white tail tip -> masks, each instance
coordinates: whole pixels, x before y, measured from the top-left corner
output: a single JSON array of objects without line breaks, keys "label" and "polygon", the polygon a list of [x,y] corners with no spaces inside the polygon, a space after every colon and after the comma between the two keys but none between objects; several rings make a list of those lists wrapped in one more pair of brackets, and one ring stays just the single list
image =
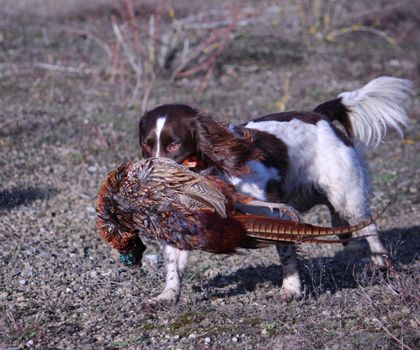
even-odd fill
[{"label": "white tail tip", "polygon": [[405,109],[406,103],[413,91],[413,86],[412,82],[408,80],[384,76],[374,79],[360,89],[350,92],[344,92],[339,95],[343,104],[349,111],[349,116],[354,134],[354,137],[367,146],[376,147],[382,141],[386,134],[387,128],[389,126],[395,129],[403,136],[403,132],[402,127],[406,127],[408,123],[408,117]]}]

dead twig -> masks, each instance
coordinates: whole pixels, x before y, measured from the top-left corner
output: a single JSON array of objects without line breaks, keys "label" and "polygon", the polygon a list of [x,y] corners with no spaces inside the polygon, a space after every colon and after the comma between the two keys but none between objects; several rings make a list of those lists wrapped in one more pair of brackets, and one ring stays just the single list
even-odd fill
[{"label": "dead twig", "polygon": [[394,340],[400,345],[402,349],[412,350],[412,348],[406,345],[402,340],[398,339],[395,335],[391,333],[385,325],[377,318],[373,318],[373,321],[377,323],[381,328],[381,329],[385,331],[386,334]]},{"label": "dead twig", "polygon": [[140,76],[142,75],[143,71],[142,67],[136,61],[135,55],[133,53],[125,41],[117,24],[115,20],[113,18],[112,22],[112,26],[113,30],[118,42],[122,47],[125,55],[130,65],[134,72]]},{"label": "dead twig", "polygon": [[80,74],[94,74],[99,72],[98,70],[90,68],[80,67],[73,67],[63,66],[45,63],[35,63],[32,65],[35,69],[36,68],[53,71],[65,73]]},{"label": "dead twig", "polygon": [[111,47],[101,39],[89,31],[69,26],[64,26],[64,30],[69,33],[74,34],[79,36],[83,36],[93,41],[100,47],[101,47],[106,54],[109,60],[113,57]]},{"label": "dead twig", "polygon": [[382,38],[390,44],[395,46],[399,48],[399,46],[396,40],[384,31],[372,27],[355,24],[351,26],[332,31],[325,35],[325,40],[332,42],[338,37],[344,34],[350,33],[353,32],[369,32],[374,34]]},{"label": "dead twig", "polygon": [[[124,54],[131,68],[134,72],[136,77],[136,82],[135,87],[132,93],[128,103],[128,108],[131,108],[135,102],[138,96],[143,79],[144,70],[141,64],[137,63],[136,58],[134,54],[129,47],[121,33],[118,25],[114,19],[112,21],[112,26],[113,30],[118,42],[123,49]],[[140,48],[140,44],[138,47]]]},{"label": "dead twig", "polygon": [[220,44],[219,44],[215,53],[202,63],[185,71],[180,72],[174,77],[178,78],[187,77],[195,74],[201,71],[205,70],[209,70],[214,65],[226,46],[230,39],[229,37],[233,30],[239,17],[240,13],[240,5],[235,9],[234,15],[230,24],[225,30],[222,35],[222,40]]},{"label": "dead twig", "polygon": [[134,37],[134,41],[137,54],[145,56],[145,50],[140,40],[140,31],[138,27],[136,22],[135,17],[132,1],[130,0],[124,0],[124,2],[126,10],[127,18],[128,16],[130,26]]}]

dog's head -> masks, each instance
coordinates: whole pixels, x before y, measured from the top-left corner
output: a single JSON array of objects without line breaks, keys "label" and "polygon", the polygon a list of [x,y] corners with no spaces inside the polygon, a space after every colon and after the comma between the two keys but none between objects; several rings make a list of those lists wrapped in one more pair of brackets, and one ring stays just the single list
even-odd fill
[{"label": "dog's head", "polygon": [[254,145],[253,138],[255,132],[241,128],[243,134],[239,135],[231,131],[222,124],[216,121],[206,114],[186,105],[171,104],[173,105],[163,105],[145,113],[139,124],[139,140],[142,151],[143,157],[163,157],[172,159],[177,162],[200,170],[212,166],[219,170],[225,171],[232,175],[242,175],[250,170],[245,164],[251,160],[255,160],[265,158],[261,150]]},{"label": "dog's head", "polygon": [[195,132],[196,128],[195,125],[199,114],[197,110],[187,105],[175,104],[159,106],[152,110],[145,113],[140,120],[139,127],[139,141],[143,156],[144,158],[155,157],[163,157],[172,159],[179,163],[183,162],[194,157],[199,158],[197,143]]}]

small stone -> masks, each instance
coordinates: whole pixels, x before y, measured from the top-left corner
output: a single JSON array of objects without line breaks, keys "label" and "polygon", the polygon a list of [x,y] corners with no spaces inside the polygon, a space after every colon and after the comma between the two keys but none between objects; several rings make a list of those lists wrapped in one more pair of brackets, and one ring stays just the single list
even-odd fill
[{"label": "small stone", "polygon": [[210,337],[206,337],[204,340],[206,344],[207,342],[207,344],[211,342],[211,338]]},{"label": "small stone", "polygon": [[23,279],[20,279],[19,282],[20,286],[21,284],[22,286],[27,284],[27,280]]},{"label": "small stone", "polygon": [[96,209],[92,206],[88,206],[87,205],[86,210],[89,215],[95,215],[96,213]]},{"label": "small stone", "polygon": [[264,329],[261,331],[261,335],[263,336],[267,336],[268,333],[266,329]]},{"label": "small stone", "polygon": [[189,339],[193,339],[197,336],[193,333],[189,335],[188,337]]},{"label": "small stone", "polygon": [[416,330],[420,328],[419,326],[420,326],[419,322],[415,319],[411,319],[409,322],[410,326],[414,329],[416,329]]},{"label": "small stone", "polygon": [[233,337],[232,340],[232,342],[236,342],[234,343],[238,342],[238,338],[237,337]]},{"label": "small stone", "polygon": [[181,337],[179,335],[175,335],[173,338],[175,340],[177,340]]},{"label": "small stone", "polygon": [[97,171],[97,167],[93,165],[91,167],[90,165],[87,169],[89,173],[95,173]]},{"label": "small stone", "polygon": [[392,67],[399,67],[401,66],[401,62],[400,61],[396,59],[393,59],[389,61],[389,65]]},{"label": "small stone", "polygon": [[418,192],[418,188],[414,186],[411,186],[409,189],[410,193],[417,193]]},{"label": "small stone", "polygon": [[405,314],[409,314],[411,311],[408,307],[404,306],[401,311],[401,313]]}]

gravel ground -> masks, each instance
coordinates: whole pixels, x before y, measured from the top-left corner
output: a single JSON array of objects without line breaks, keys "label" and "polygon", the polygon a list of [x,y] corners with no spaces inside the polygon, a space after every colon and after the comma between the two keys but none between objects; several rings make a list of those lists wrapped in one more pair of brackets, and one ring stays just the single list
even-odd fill
[{"label": "gravel ground", "polygon": [[[372,174],[373,194],[372,205],[375,210],[392,198],[393,204],[379,220],[380,235],[397,263],[395,272],[384,273],[369,265],[366,244],[357,241],[346,247],[301,245],[300,252],[305,298],[285,303],[277,298],[282,273],[274,248],[226,256],[218,256],[200,252],[192,252],[179,304],[153,313],[142,311],[141,302],[159,293],[164,281],[164,269],[159,243],[149,241],[143,268],[123,267],[95,231],[95,202],[98,189],[106,174],[121,162],[140,157],[137,141],[137,125],[140,114],[140,101],[130,109],[125,106],[134,82],[114,77],[106,69],[113,64],[104,54],[102,46],[88,35],[74,34],[76,28],[94,34],[112,48],[116,46],[109,19],[114,10],[108,1],[97,1],[98,7],[84,8],[80,1],[68,2],[64,8],[53,7],[50,1],[39,1],[46,8],[29,3],[2,0],[0,5],[7,13],[0,21],[0,348],[75,349],[235,349],[414,349],[419,347],[420,331],[419,255],[420,249],[420,147],[419,94],[417,90],[409,107],[411,123],[403,140],[391,131],[381,146],[366,153]],[[203,94],[196,94],[204,78],[199,75],[171,82],[164,72],[159,72],[149,100],[150,107],[167,102],[183,102],[207,109],[222,119],[227,115],[235,123],[285,107],[290,110],[309,109],[341,92],[357,88],[380,74],[410,78],[419,87],[419,7],[408,1],[375,1],[368,10],[360,0],[334,23],[336,30],[357,23],[387,33],[387,38],[370,31],[342,34],[332,44],[318,39],[316,30],[304,26],[288,4],[277,21],[239,28],[240,33],[224,50]],[[305,215],[306,222],[329,224],[326,208],[318,208]],[[185,17],[198,9],[186,1],[180,1],[174,12]],[[71,72],[36,64],[41,62],[57,66],[79,68]],[[247,1],[246,5],[259,10],[257,2]]]}]

